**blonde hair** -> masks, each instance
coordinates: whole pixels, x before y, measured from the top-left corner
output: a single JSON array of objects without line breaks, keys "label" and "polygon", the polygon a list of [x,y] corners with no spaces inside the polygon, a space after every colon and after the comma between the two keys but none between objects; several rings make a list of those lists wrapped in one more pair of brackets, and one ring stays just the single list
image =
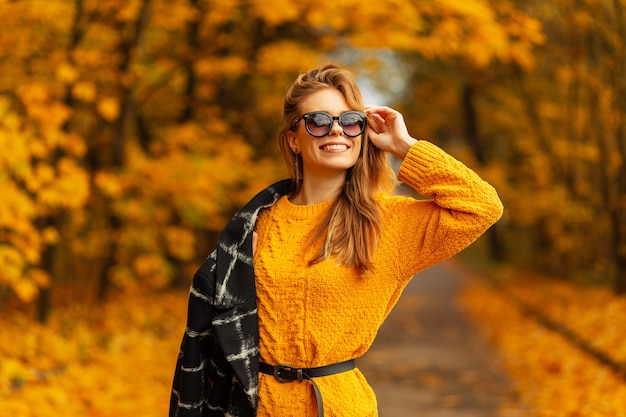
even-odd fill
[{"label": "blonde hair", "polygon": [[[392,191],[396,184],[396,178],[386,154],[371,143],[364,131],[361,143],[361,152],[355,165],[349,169],[343,189],[338,198],[331,207],[328,214],[311,237],[311,243],[323,238],[323,244],[319,252],[308,263],[313,264],[334,256],[340,264],[350,267],[355,267],[362,273],[370,272],[373,268],[372,259],[382,231],[382,217],[381,208],[375,197],[378,193]],[[329,64],[300,75],[289,89],[284,99],[283,124],[279,134],[279,145],[288,170],[295,183],[295,194],[300,190],[301,180],[296,177],[295,169],[296,157],[301,167],[302,160],[299,154],[294,153],[288,143],[287,133],[294,128],[301,113],[300,106],[303,100],[311,94],[324,89],[335,88],[343,95],[349,107],[355,110],[364,111],[364,105],[360,91],[352,74],[348,71],[333,64]]]}]

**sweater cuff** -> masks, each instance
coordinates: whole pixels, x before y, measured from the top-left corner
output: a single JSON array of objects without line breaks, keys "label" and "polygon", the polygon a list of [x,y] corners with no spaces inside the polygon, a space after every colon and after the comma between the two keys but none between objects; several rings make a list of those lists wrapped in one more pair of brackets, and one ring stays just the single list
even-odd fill
[{"label": "sweater cuff", "polygon": [[421,174],[432,171],[434,165],[443,163],[448,155],[436,145],[424,140],[420,140],[411,146],[400,167],[398,176],[399,180],[413,186],[418,185]]}]

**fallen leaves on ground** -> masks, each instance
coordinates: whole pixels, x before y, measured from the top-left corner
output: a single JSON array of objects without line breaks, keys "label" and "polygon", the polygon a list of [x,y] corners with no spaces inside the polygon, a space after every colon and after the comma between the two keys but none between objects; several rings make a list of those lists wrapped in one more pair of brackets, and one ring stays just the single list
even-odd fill
[{"label": "fallen leaves on ground", "polygon": [[184,330],[187,296],[182,291],[138,296],[125,295],[102,305],[90,306],[77,301],[75,305],[57,309],[50,322],[43,326],[35,323],[28,317],[20,313],[3,314],[0,320],[0,401],[3,415],[15,417],[72,416],[117,417],[125,416],[160,417],[167,414],[171,383],[180,340]]},{"label": "fallen leaves on ground", "polygon": [[[584,288],[561,282],[535,282],[533,287],[530,283],[520,281],[513,284],[505,284],[506,290],[481,283],[472,284],[464,293],[462,299],[464,306],[486,336],[497,348],[503,359],[505,366],[518,385],[523,400],[537,417],[626,417],[626,382],[623,377],[615,373],[556,332],[546,329],[534,319],[522,313],[508,291],[541,310],[540,312],[573,330],[587,342],[597,346],[615,358],[621,358],[626,344],[625,339],[612,336],[620,328],[623,335],[624,301],[601,289]],[[602,325],[590,325],[601,321]]]}]

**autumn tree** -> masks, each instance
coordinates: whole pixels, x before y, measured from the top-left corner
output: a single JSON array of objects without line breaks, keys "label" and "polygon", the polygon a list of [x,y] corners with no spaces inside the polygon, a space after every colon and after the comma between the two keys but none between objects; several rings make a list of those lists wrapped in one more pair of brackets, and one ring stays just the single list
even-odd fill
[{"label": "autumn tree", "polygon": [[[395,50],[392,58],[406,81],[403,89],[396,96],[397,102],[413,132],[426,138],[439,142],[468,162],[501,191],[509,188],[502,175],[502,170],[506,165],[509,146],[506,142],[504,130],[492,131],[493,127],[508,117],[515,118],[510,107],[499,103],[499,89],[510,78],[513,68],[528,70],[534,67],[536,47],[545,41],[540,21],[529,16],[509,1],[488,2],[431,2],[423,7],[420,27],[423,34],[432,41],[418,47],[406,47]],[[502,261],[506,259],[506,245],[507,213],[504,220],[492,227],[488,232],[489,251],[493,259]],[[384,72],[380,85],[388,84],[388,76]]]},{"label": "autumn tree", "polygon": [[[58,35],[71,25],[71,5],[53,2],[40,4],[35,10],[26,2],[4,2],[0,10],[3,25],[2,48],[0,92],[0,139],[3,149],[1,161],[0,188],[3,194],[0,204],[0,247],[1,283],[11,288],[24,300],[31,300],[36,296],[38,288],[47,288],[53,275],[60,266],[57,258],[65,230],[71,228],[72,216],[84,208],[89,194],[88,176],[81,163],[88,149],[82,139],[66,128],[72,113],[66,95],[66,84],[74,75],[63,59],[68,50],[67,38]],[[44,292],[41,315],[45,315],[46,301]],[[32,30],[31,36],[25,36],[24,29]]]},{"label": "autumn tree", "polygon": [[[624,293],[625,168],[624,103],[624,1],[567,1],[551,2],[518,2],[516,10],[510,2],[491,2],[501,25],[515,42],[502,50],[509,51],[482,65],[474,65],[466,59],[426,59],[421,55],[407,55],[404,60],[412,63],[413,85],[405,109],[429,135],[447,141],[453,150],[475,158],[477,167],[497,188],[505,201],[506,215],[499,225],[510,251],[510,260],[520,265],[534,267],[568,279],[612,283],[617,293]],[[529,53],[513,45],[527,40],[537,46]]]},{"label": "autumn tree", "polygon": [[527,168],[512,176],[523,189],[535,196],[532,202],[522,201],[523,197],[515,199],[520,203],[520,216],[531,224],[537,249],[535,256],[542,267],[574,279],[613,282],[616,294],[626,293],[625,233],[626,225],[624,197],[626,193],[626,138],[624,124],[624,49],[626,45],[624,1],[558,1],[549,5],[529,3],[523,6],[542,20],[548,41],[538,52],[537,67],[532,71],[515,71],[513,91],[519,96],[519,111],[528,130],[528,136],[517,140],[517,155]]},{"label": "autumn tree", "polygon": [[[28,301],[49,284],[83,286],[86,293],[104,296],[116,290],[130,291],[166,287],[178,277],[190,277],[190,270],[208,253],[210,242],[233,212],[261,187],[285,175],[275,142],[286,87],[298,73],[324,61],[340,50],[363,50],[367,59],[347,63],[359,73],[384,63],[387,51],[418,55],[430,60],[460,60],[478,68],[494,60],[526,61],[534,41],[523,34],[536,28],[513,24],[524,17],[511,6],[503,12],[476,0],[461,3],[449,1],[411,3],[391,0],[373,3],[348,0],[338,3],[267,1],[147,0],[57,0],[1,2],[0,21],[3,25],[0,89],[0,142],[4,147],[0,180],[5,197],[0,204],[0,257],[3,267],[0,282]],[[45,319],[45,290],[40,311]]]}]

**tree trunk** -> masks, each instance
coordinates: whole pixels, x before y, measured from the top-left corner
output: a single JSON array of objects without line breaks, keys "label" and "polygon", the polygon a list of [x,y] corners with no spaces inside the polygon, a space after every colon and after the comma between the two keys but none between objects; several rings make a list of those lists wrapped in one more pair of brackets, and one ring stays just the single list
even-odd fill
[{"label": "tree trunk", "polygon": [[[110,158],[111,164],[110,168],[114,173],[119,171],[126,165],[126,155],[127,141],[129,134],[128,129],[133,118],[134,108],[134,101],[133,96],[135,87],[133,80],[127,85],[121,84],[121,100],[120,113],[115,123]],[[119,246],[119,232],[123,226],[123,221],[115,212],[112,206],[114,202],[107,198],[105,204],[111,230],[107,254],[104,260],[104,266],[100,273],[98,289],[98,298],[102,300],[106,295],[110,287],[110,273],[112,268],[116,263],[116,256]],[[129,74],[134,55],[141,47],[143,35],[149,19],[149,8],[151,0],[144,0],[131,38],[126,39],[122,38],[119,46],[123,57],[118,70],[120,74]],[[124,27],[126,23],[118,23],[118,33],[124,33]]]},{"label": "tree trunk", "polygon": [[[47,244],[42,254],[41,268],[50,276],[51,282],[49,286],[40,289],[37,307],[37,318],[40,323],[44,323],[48,320],[52,307],[51,299],[52,293],[52,283],[57,282],[55,268],[58,249],[57,244]],[[83,17],[83,0],[76,0],[70,39],[66,52],[69,63],[73,64],[73,52],[79,44],[83,36],[84,32],[80,30],[80,23]],[[61,208],[57,212],[49,215],[39,221],[39,229],[42,230],[49,227],[56,228],[60,233],[62,218],[65,216]],[[64,100],[64,104],[69,108],[73,108],[72,86],[68,86],[65,93]],[[58,149],[53,156],[53,165],[56,166],[59,159],[64,156]],[[66,134],[71,131],[70,118],[63,124],[62,129]]]},{"label": "tree trunk", "polygon": [[615,222],[618,232],[618,245],[616,249],[617,269],[615,283],[615,293],[621,295],[626,295],[626,119],[626,81],[624,78],[624,71],[626,71],[626,50],[626,11],[621,0],[614,0],[612,14],[616,23],[616,32],[618,33],[620,41],[619,46],[615,52],[617,66],[613,72],[616,92],[621,109],[621,118],[615,135],[618,151],[621,157],[621,167],[618,176],[618,180],[617,191],[619,196],[615,214],[616,218]]},{"label": "tree trunk", "polygon": [[[49,317],[51,310],[51,287],[46,287],[40,288],[39,295],[37,302],[37,319],[40,323],[45,324]],[[55,273],[56,245],[48,244],[43,251],[41,258],[41,268],[54,280]],[[57,221],[59,216],[47,216],[47,217],[39,221],[38,229],[41,231],[49,227],[58,227]]]},{"label": "tree trunk", "polygon": [[[480,139],[478,118],[475,103],[475,88],[471,83],[467,82],[462,88],[461,97],[462,108],[465,121],[465,137],[469,144],[478,162],[483,166],[488,162]],[[492,259],[498,262],[504,261],[506,256],[506,250],[505,243],[501,236],[500,228],[497,223],[489,229],[486,234],[489,244],[489,254]]]}]

